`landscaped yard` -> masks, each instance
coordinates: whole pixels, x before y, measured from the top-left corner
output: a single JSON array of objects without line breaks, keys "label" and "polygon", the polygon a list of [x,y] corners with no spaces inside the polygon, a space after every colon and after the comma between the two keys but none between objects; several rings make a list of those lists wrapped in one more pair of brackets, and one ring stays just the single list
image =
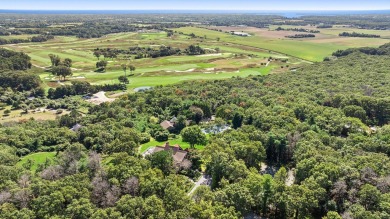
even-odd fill
[{"label": "landscaped yard", "polygon": [[46,159],[53,161],[55,160],[55,156],[56,152],[39,152],[37,153],[33,153],[21,158],[21,159],[17,164],[17,166],[22,166],[30,160],[32,161],[31,170],[35,172],[39,164],[44,164],[46,161]]},{"label": "landscaped yard", "polygon": [[[170,145],[176,145],[176,144],[180,145],[181,148],[185,149],[190,148],[190,147],[189,143],[185,142],[183,142],[181,137],[180,137],[176,139],[169,139],[168,141],[160,142],[157,141],[153,139],[149,142],[141,145],[139,152],[141,153],[145,152],[148,148],[158,146],[162,146],[167,142],[169,142]],[[203,150],[204,146],[198,145],[196,145],[195,148],[199,150]]]}]

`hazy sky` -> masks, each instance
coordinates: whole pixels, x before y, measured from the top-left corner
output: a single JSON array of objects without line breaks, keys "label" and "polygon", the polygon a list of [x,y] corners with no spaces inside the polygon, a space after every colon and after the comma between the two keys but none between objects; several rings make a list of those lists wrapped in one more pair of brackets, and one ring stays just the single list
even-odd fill
[{"label": "hazy sky", "polygon": [[381,10],[390,9],[390,0],[0,0],[0,9],[19,9],[34,10],[38,9],[47,10],[134,10]]}]

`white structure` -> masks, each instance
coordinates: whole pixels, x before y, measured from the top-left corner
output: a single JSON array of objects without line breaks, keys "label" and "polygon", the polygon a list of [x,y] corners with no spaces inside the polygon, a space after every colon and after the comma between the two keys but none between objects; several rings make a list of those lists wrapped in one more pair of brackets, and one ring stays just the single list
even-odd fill
[{"label": "white structure", "polygon": [[233,35],[244,36],[242,37],[247,37],[252,36],[250,34],[243,32],[232,32]]}]

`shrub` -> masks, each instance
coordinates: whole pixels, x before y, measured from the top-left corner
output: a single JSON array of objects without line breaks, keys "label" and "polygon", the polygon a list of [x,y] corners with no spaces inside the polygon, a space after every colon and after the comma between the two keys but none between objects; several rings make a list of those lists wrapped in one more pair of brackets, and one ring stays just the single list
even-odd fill
[{"label": "shrub", "polygon": [[7,116],[11,113],[11,110],[8,109],[4,111],[4,115]]},{"label": "shrub", "polygon": [[169,136],[169,132],[165,131],[158,131],[155,135],[155,139],[160,142],[165,141],[167,141]]},{"label": "shrub", "polygon": [[147,133],[141,133],[140,136],[140,143],[143,144],[150,142],[150,140],[151,136]]}]

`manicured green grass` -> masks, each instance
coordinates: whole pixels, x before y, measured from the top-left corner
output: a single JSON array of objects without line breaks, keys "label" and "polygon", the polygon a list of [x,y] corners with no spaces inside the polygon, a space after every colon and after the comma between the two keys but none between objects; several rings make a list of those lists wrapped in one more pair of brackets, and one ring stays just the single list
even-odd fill
[{"label": "manicured green grass", "polygon": [[[211,73],[200,73],[194,72],[182,73],[180,76],[176,75],[171,75],[163,73],[161,75],[141,76],[129,77],[130,83],[128,86],[130,89],[133,88],[145,86],[153,86],[173,84],[188,80],[206,80],[225,79],[230,78],[234,76],[246,77],[250,75],[265,75],[269,73],[269,72],[275,67],[271,65],[267,67],[242,69],[238,72]],[[114,83],[117,81],[106,79],[108,80],[99,80],[98,83]],[[113,74],[119,75],[124,73],[118,72]]]},{"label": "manicured green grass", "polygon": [[248,55],[252,54],[256,55],[260,57],[269,57],[271,56],[275,58],[287,58],[289,57],[284,55],[278,54],[277,54],[270,52],[259,52],[241,49],[236,47],[224,46],[219,46],[219,48],[221,51],[235,53],[244,54],[248,54]]},{"label": "manicured green grass", "polygon": [[22,165],[28,162],[28,160],[32,160],[33,162],[32,166],[31,167],[31,171],[35,172],[39,164],[44,164],[46,161],[46,159],[53,161],[55,160],[55,152],[41,152],[37,153],[31,154],[21,158],[21,159],[17,164],[17,166],[24,166]]},{"label": "manicured green grass", "polygon": [[158,60],[160,61],[157,62],[165,64],[166,63],[180,63],[184,62],[188,63],[189,62],[193,62],[206,61],[218,58],[226,58],[231,57],[232,54],[230,53],[226,53],[222,54],[219,54],[207,56],[176,56],[166,57]]},{"label": "manicured green grass", "polygon": [[166,36],[168,35],[164,32],[159,32],[157,33],[143,33],[138,35],[138,38],[142,40],[154,40],[164,38],[168,37]]}]

